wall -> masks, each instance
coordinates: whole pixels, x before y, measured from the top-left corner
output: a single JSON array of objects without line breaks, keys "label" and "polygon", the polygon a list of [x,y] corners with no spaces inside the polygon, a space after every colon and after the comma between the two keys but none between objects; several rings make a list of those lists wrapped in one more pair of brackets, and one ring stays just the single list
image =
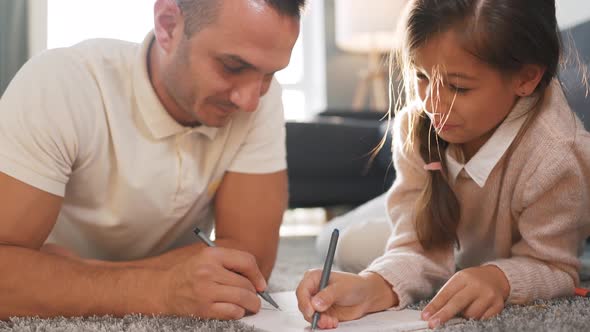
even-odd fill
[{"label": "wall", "polygon": [[565,29],[590,19],[590,1],[586,0],[556,0],[557,13],[557,17],[558,23],[561,29]]},{"label": "wall", "polygon": [[355,55],[343,52],[336,46],[335,39],[335,31],[334,0],[325,0],[325,36],[326,58],[326,96],[327,108],[331,110],[350,110],[358,77],[358,72],[367,66],[367,58],[362,55]]}]

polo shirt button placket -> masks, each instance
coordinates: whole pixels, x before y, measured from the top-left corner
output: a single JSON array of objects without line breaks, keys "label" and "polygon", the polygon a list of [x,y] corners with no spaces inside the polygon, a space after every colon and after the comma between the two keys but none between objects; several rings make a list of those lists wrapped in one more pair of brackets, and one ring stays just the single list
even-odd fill
[{"label": "polo shirt button placket", "polygon": [[174,203],[174,214],[180,217],[186,214],[188,210],[194,202],[194,193],[190,190],[194,185],[194,174],[196,171],[193,161],[188,151],[190,151],[191,139],[190,133],[193,131],[188,131],[176,136],[175,143],[178,169],[177,176],[177,188]]}]

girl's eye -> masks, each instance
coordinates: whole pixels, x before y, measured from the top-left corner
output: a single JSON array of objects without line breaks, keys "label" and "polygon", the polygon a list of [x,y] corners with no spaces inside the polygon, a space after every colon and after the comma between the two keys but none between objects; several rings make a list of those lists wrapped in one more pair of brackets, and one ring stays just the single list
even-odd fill
[{"label": "girl's eye", "polygon": [[464,94],[470,91],[470,89],[466,88],[464,88],[458,87],[454,85],[450,85],[450,89],[458,94]]},{"label": "girl's eye", "polygon": [[425,76],[423,73],[417,73],[416,76],[419,81],[427,80],[426,74]]}]

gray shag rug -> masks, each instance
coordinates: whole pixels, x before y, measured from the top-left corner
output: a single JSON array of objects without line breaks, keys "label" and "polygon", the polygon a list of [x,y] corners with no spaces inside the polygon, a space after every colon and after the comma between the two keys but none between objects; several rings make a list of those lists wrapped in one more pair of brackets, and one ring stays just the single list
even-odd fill
[{"label": "gray shag rug", "polygon": [[[437,331],[574,331],[590,331],[590,298],[570,297],[547,301],[540,301],[527,305],[509,305],[498,317],[485,321],[465,321],[459,324],[437,329]],[[14,318],[6,322],[0,321],[0,332],[9,331],[57,331],[61,332],[80,331],[185,331],[220,331],[241,332],[256,331],[256,329],[234,321],[224,321],[202,320],[194,318],[156,317],[130,315],[123,318],[106,317],[41,319],[37,318]],[[310,237],[281,238],[277,263],[269,284],[269,291],[273,292],[294,290],[303,274],[308,268],[321,268],[322,262],[316,255],[314,249],[314,238]],[[414,309],[421,309],[427,304],[426,300],[410,307]],[[590,276],[590,271],[584,270],[583,277]],[[590,281],[584,281],[583,286],[590,287]],[[585,266],[590,266],[590,254],[587,260]]]}]

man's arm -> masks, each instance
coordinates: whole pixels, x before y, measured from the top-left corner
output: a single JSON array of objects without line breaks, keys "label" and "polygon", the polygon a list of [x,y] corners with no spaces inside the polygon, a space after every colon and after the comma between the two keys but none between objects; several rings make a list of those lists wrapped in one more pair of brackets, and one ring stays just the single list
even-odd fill
[{"label": "man's arm", "polygon": [[[40,316],[102,314],[124,314],[130,306],[142,311],[157,311],[156,306],[150,308],[153,300],[149,299],[146,290],[138,287],[149,273],[144,269],[133,269],[100,268],[67,258],[44,253],[39,250],[54,225],[62,203],[62,198],[45,192],[23,183],[0,172],[0,294],[0,319],[6,319],[12,316],[39,315]],[[153,275],[156,271],[149,271]]]},{"label": "man's arm", "polygon": [[259,266],[260,270],[268,281],[275,262],[277,252],[280,226],[288,201],[287,171],[280,171],[272,174],[249,174],[230,172],[226,173],[216,195],[215,202],[216,234],[216,242],[221,246],[243,250],[255,256]]},{"label": "man's arm", "polygon": [[109,314],[119,316],[132,313],[176,315],[196,315],[203,318],[240,319],[246,311],[257,312],[261,304],[255,292],[266,288],[263,275],[258,271],[254,256],[236,250],[223,248],[206,248],[184,261],[170,268],[130,267],[125,264],[87,264],[84,260],[46,253],[39,250],[54,225],[62,203],[62,198],[37,189],[0,172],[0,295],[0,321],[15,316],[80,316]]}]

